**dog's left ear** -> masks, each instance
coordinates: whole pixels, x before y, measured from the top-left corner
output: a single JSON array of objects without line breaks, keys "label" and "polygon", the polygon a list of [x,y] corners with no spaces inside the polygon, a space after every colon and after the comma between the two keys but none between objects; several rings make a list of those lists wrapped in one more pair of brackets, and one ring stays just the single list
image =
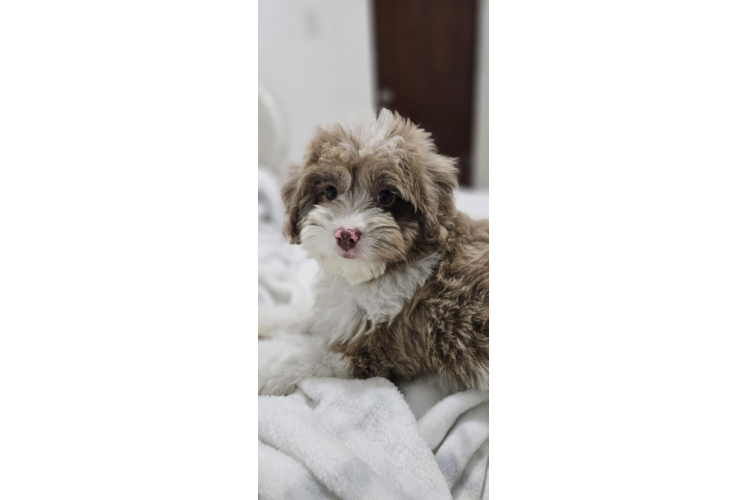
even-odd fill
[{"label": "dog's left ear", "polygon": [[300,230],[298,226],[298,222],[300,214],[301,179],[302,169],[300,165],[293,165],[289,172],[290,178],[284,185],[281,190],[281,195],[285,208],[285,217],[282,229],[283,235],[293,244],[300,244]]},{"label": "dog's left ear", "polygon": [[400,140],[394,154],[406,172],[416,176],[409,181],[416,185],[411,190],[412,202],[418,211],[423,213],[424,236],[428,242],[444,242],[449,232],[453,227],[453,219],[457,213],[452,192],[457,188],[457,160],[438,154],[431,135],[412,122],[397,113],[382,109],[379,118],[381,125],[389,130],[391,136],[400,136]]}]

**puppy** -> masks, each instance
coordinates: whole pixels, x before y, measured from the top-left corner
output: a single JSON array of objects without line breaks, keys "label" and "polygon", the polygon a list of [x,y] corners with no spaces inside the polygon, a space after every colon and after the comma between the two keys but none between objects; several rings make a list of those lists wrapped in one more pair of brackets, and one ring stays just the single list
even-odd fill
[{"label": "puppy", "polygon": [[300,244],[319,264],[322,271],[311,316],[299,316],[299,325],[310,325],[302,335],[276,335],[272,340],[260,340],[260,394],[288,394],[302,378],[321,376],[349,378],[386,377],[395,383],[420,378],[436,378],[447,390],[488,389],[489,327],[489,221],[475,221],[455,209],[453,191],[457,186],[455,160],[438,154],[429,134],[398,114],[383,109],[377,118],[349,126],[337,124],[325,129],[317,129],[308,147],[302,165],[294,168],[281,193],[286,208],[283,232],[292,244]]}]

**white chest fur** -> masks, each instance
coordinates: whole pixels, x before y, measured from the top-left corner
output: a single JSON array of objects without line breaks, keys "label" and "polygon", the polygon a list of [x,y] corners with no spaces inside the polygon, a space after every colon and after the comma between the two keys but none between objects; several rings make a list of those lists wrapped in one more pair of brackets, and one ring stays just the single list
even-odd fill
[{"label": "white chest fur", "polygon": [[438,256],[433,254],[418,261],[405,271],[387,273],[374,280],[355,285],[351,284],[343,277],[324,273],[317,287],[314,325],[312,329],[315,334],[326,337],[328,341],[347,339],[363,334],[376,324],[391,321],[400,311],[405,303],[412,298],[418,289],[422,287],[438,261]]}]

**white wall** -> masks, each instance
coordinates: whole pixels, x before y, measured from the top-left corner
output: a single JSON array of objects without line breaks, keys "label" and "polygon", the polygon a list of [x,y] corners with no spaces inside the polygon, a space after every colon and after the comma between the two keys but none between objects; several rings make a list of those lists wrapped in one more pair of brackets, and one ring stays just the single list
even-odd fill
[{"label": "white wall", "polygon": [[370,4],[368,0],[259,0],[259,81],[279,100],[287,118],[287,125],[289,132],[288,161],[300,162],[306,144],[315,125],[344,120],[361,113],[374,111],[374,71]]},{"label": "white wall", "polygon": [[488,107],[489,99],[488,16],[488,0],[479,0],[479,19],[477,25],[477,43],[475,104],[473,136],[473,173],[472,185],[479,189],[488,189],[489,181],[489,154],[488,141],[489,111]]}]

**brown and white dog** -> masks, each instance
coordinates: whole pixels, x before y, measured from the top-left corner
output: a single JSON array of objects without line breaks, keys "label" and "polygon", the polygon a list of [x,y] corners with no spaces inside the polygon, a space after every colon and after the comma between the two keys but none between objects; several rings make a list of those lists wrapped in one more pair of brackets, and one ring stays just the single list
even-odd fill
[{"label": "brown and white dog", "polygon": [[[300,167],[296,167],[282,190],[286,214],[283,231],[292,244],[300,244],[322,269],[313,310],[302,319],[294,318],[296,330],[303,330],[303,334],[281,334],[277,329],[269,340],[260,340],[259,390],[261,394],[287,394],[300,379],[317,376],[352,378],[385,377],[395,382],[432,377],[451,390],[471,388],[488,389],[489,327],[489,228],[487,220],[475,221],[455,209],[453,191],[457,185],[455,160],[439,155],[428,133],[397,114],[383,109],[378,118],[347,126],[338,124],[316,131]],[[289,326],[287,317],[262,318],[260,337],[268,336],[273,325]]]}]

